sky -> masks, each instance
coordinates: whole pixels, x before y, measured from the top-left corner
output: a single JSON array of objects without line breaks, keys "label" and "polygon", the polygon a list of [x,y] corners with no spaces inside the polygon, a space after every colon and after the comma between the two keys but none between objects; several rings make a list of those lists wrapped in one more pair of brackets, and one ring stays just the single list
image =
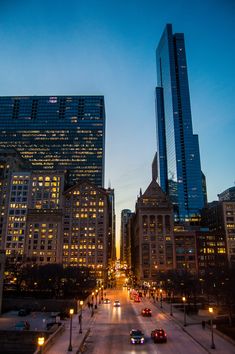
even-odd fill
[{"label": "sky", "polygon": [[52,0],[0,0],[0,95],[104,95],[106,110],[106,140],[105,187],[111,185],[115,190],[117,222],[117,238],[119,238],[121,209],[127,208],[134,210],[136,199],[140,189],[145,190],[151,180],[151,165],[156,149],[156,133],[154,92],[157,81],[155,59],[155,50],[166,23],[172,23],[174,32],[183,32],[185,36],[191,103],[194,133],[198,134],[200,147],[202,169],[207,179],[208,201],[217,200],[217,194],[234,185],[235,179],[235,162],[234,158],[235,138],[235,45],[235,0]]}]

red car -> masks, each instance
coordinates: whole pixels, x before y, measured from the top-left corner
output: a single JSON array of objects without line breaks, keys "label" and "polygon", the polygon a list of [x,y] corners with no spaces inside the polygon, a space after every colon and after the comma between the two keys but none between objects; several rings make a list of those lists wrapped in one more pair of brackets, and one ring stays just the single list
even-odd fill
[{"label": "red car", "polygon": [[152,315],[151,309],[147,308],[146,308],[144,309],[143,309],[141,313],[142,313],[142,316],[151,317]]},{"label": "red car", "polygon": [[135,296],[134,298],[134,302],[138,302],[139,304],[140,300],[139,296]]},{"label": "red car", "polygon": [[158,343],[165,342],[166,344],[167,340],[167,336],[166,332],[162,329],[156,329],[151,332],[151,338],[153,339],[154,343]]}]

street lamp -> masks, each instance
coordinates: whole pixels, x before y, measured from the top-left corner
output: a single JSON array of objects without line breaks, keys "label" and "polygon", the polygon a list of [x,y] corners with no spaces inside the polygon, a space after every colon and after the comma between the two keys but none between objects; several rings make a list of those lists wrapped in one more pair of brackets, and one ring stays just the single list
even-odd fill
[{"label": "street lamp", "polygon": [[79,304],[81,309],[81,312],[79,316],[79,320],[80,328],[79,333],[82,333],[82,316],[83,302],[84,304],[83,300],[80,300]]},{"label": "street lamp", "polygon": [[38,337],[38,345],[40,349],[40,354],[42,354],[43,344],[44,346],[45,339],[42,335],[41,337]]},{"label": "street lamp", "polygon": [[160,308],[163,308],[162,303],[162,289],[160,289]]},{"label": "street lamp", "polygon": [[182,300],[184,304],[184,326],[186,326],[186,297],[184,296],[183,295]]},{"label": "street lamp", "polygon": [[94,314],[94,292],[92,292],[92,304],[91,308],[92,306],[92,311],[91,316],[95,315]]},{"label": "street lamp", "polygon": [[154,302],[156,302],[156,289],[157,288],[153,287],[154,295]]},{"label": "street lamp", "polygon": [[170,294],[170,316],[173,316],[173,313],[172,308],[173,310],[172,301],[172,291]]},{"label": "street lamp", "polygon": [[98,290],[96,288],[96,293],[95,294],[96,300],[95,309],[97,309],[97,302]]},{"label": "street lamp", "polygon": [[209,307],[209,312],[211,315],[210,321],[211,329],[211,349],[215,349],[214,337],[213,326],[213,307]]},{"label": "street lamp", "polygon": [[99,304],[101,304],[101,288],[99,288]]},{"label": "street lamp", "polygon": [[68,351],[72,351],[72,318],[74,313],[74,309],[72,307],[69,311],[70,317],[70,333],[69,344]]}]

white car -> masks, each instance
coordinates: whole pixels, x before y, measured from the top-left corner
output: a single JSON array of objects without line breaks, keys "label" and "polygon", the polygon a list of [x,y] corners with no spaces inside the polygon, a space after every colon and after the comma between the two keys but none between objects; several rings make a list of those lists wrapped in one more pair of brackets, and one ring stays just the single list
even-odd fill
[{"label": "white car", "polygon": [[120,301],[119,300],[115,300],[113,306],[116,307],[120,307]]}]

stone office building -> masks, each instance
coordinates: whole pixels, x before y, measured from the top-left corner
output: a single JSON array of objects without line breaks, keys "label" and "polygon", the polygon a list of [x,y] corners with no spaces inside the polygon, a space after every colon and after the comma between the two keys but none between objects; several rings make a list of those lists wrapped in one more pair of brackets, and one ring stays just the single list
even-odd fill
[{"label": "stone office building", "polygon": [[64,206],[63,243],[63,250],[62,261],[64,266],[82,266],[89,267],[92,269],[98,280],[106,279],[108,262],[108,248],[109,218],[109,195],[105,189],[99,188],[89,182],[84,181],[68,189],[64,194]]},{"label": "stone office building", "polygon": [[145,192],[138,197],[136,205],[135,213],[132,219],[132,249],[133,253],[132,258],[132,269],[137,278],[137,281],[141,283],[153,283],[157,281],[157,272],[164,272],[175,267],[173,253],[173,209],[172,205],[156,181],[155,176],[154,175],[152,180]]}]

